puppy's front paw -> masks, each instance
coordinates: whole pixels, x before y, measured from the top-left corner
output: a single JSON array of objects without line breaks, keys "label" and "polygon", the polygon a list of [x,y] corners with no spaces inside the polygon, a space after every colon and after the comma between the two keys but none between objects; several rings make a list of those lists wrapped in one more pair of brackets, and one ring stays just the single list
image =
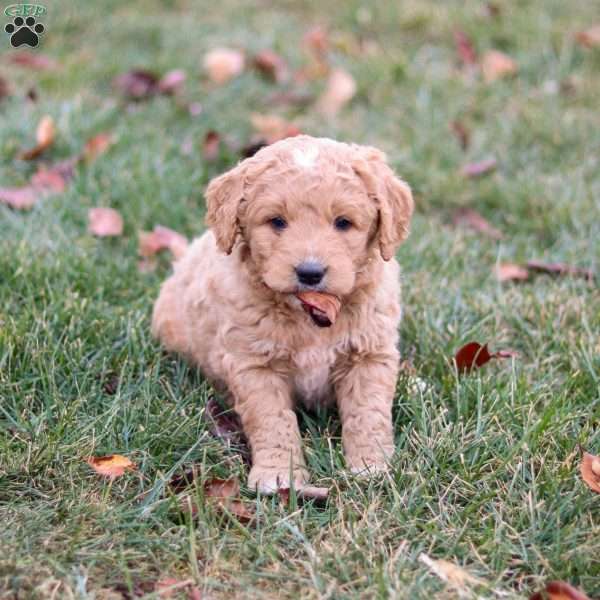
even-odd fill
[{"label": "puppy's front paw", "polygon": [[290,488],[292,479],[294,489],[299,490],[308,482],[308,473],[303,469],[299,469],[293,470],[290,477],[290,468],[282,468],[264,467],[256,465],[251,468],[248,479],[248,487],[257,491],[263,494],[274,494],[280,489]]}]

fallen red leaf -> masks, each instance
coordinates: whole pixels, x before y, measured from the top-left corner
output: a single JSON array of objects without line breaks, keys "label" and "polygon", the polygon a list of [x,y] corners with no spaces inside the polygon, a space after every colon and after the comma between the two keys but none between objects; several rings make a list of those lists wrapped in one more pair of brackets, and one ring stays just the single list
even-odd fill
[{"label": "fallen red leaf", "polygon": [[301,133],[300,129],[294,124],[276,115],[253,113],[250,118],[252,125],[257,132],[269,145],[275,142],[289,137],[293,137]]},{"label": "fallen red leaf", "polygon": [[132,100],[141,100],[149,98],[157,94],[159,91],[158,85],[159,79],[155,73],[145,69],[133,69],[116,77],[113,81],[113,86],[122,94],[126,97]]},{"label": "fallen red leaf", "polygon": [[483,56],[481,62],[481,67],[484,79],[488,83],[494,82],[498,79],[504,78],[515,74],[518,70],[518,66],[516,62],[506,54],[496,50],[488,50]]},{"label": "fallen red leaf", "polygon": [[591,490],[597,493],[600,493],[600,457],[584,452],[580,468],[582,478]]},{"label": "fallen red leaf", "polygon": [[489,173],[493,171],[497,168],[497,161],[494,157],[486,159],[477,162],[471,163],[464,165],[461,170],[461,174],[466,177],[470,178],[474,178],[482,176]]},{"label": "fallen red leaf", "polygon": [[600,23],[593,25],[587,29],[576,34],[576,39],[579,44],[587,48],[591,48],[600,47]]},{"label": "fallen red leaf", "polygon": [[186,79],[186,72],[180,69],[176,69],[168,72],[157,82],[157,90],[161,93],[169,95],[178,93],[182,89]]},{"label": "fallen red leaf", "polygon": [[56,131],[54,121],[51,116],[47,115],[40,120],[36,130],[36,145],[31,149],[24,151],[19,154],[19,158],[23,160],[31,160],[37,157],[54,143]]},{"label": "fallen red leaf", "polygon": [[209,130],[206,134],[203,141],[202,150],[202,154],[204,159],[209,162],[213,162],[218,159],[220,151],[221,143],[221,137],[219,133],[213,130]]},{"label": "fallen red leaf", "polygon": [[237,498],[240,490],[239,481],[235,478],[226,480],[218,479],[208,480],[205,484],[204,489],[206,498],[212,500],[217,507],[226,509],[230,513],[242,522],[249,522],[253,520],[255,515],[254,506]]},{"label": "fallen red leaf", "polygon": [[331,294],[320,292],[312,292],[301,292],[296,295],[301,302],[304,309],[312,318],[315,323],[322,327],[328,327],[335,323],[341,308],[341,300],[336,296]]},{"label": "fallen red leaf", "polygon": [[[155,583],[154,588],[155,593],[157,594],[159,598],[173,598],[180,591],[193,585],[194,581],[193,579],[189,579],[182,581],[175,578],[163,578]],[[186,590],[189,599],[195,597],[190,594],[191,590]],[[195,586],[194,590],[199,590]]]},{"label": "fallen red leaf", "polygon": [[119,212],[112,208],[100,207],[89,209],[88,216],[89,223],[88,226],[88,231],[92,234],[99,237],[113,237],[122,235],[124,226],[123,219]]},{"label": "fallen red leaf", "polygon": [[38,201],[47,196],[55,193],[59,193],[65,190],[67,182],[72,178],[77,158],[62,161],[49,168],[39,168],[37,172],[31,177],[30,181],[27,185],[19,187],[0,188],[0,203],[6,204],[14,209],[23,210],[33,207]]},{"label": "fallen red leaf", "polygon": [[461,61],[465,65],[471,66],[477,64],[477,55],[474,47],[471,41],[463,31],[454,31],[454,37],[457,53]]},{"label": "fallen red leaf", "polygon": [[152,256],[164,249],[168,249],[176,260],[186,252],[189,244],[187,238],[181,234],[173,230],[157,224],[152,232],[139,231],[139,252],[141,256],[147,258]]},{"label": "fallen red leaf", "polygon": [[563,263],[546,263],[542,261],[533,260],[527,262],[527,267],[531,270],[545,273],[555,275],[581,277],[589,281],[594,280],[595,276],[594,272],[590,269],[576,267]]},{"label": "fallen red leaf", "polygon": [[204,56],[203,65],[206,72],[209,78],[212,82],[220,85],[225,83],[242,73],[245,66],[245,57],[242,51],[229,48],[217,48],[210,51]]},{"label": "fallen red leaf", "polygon": [[125,471],[135,469],[135,464],[126,457],[116,454],[99,457],[88,457],[86,461],[98,474],[112,478],[115,478],[123,475]]},{"label": "fallen red leaf", "polygon": [[470,132],[464,124],[459,121],[454,120],[451,124],[451,129],[453,133],[456,137],[459,142],[461,149],[465,150],[469,147],[470,141]]},{"label": "fallen red leaf", "polygon": [[23,67],[39,70],[52,70],[58,67],[57,61],[37,52],[32,52],[25,50],[19,50],[21,51],[14,52],[8,55],[8,60],[13,63]]},{"label": "fallen red leaf", "polygon": [[458,371],[464,373],[471,371],[476,367],[482,366],[494,358],[507,358],[517,356],[517,353],[511,350],[499,351],[494,353],[490,353],[486,344],[483,346],[476,342],[470,342],[460,348],[456,353],[454,357],[454,361]]},{"label": "fallen red leaf", "polygon": [[106,152],[114,142],[113,136],[109,133],[103,132],[89,139],[85,144],[83,152],[83,157],[88,163],[94,160],[99,156]]},{"label": "fallen red leaf", "polygon": [[499,263],[495,268],[495,273],[496,277],[500,282],[513,281],[526,281],[529,277],[529,273],[528,269],[513,263]]},{"label": "fallen red leaf", "polygon": [[255,69],[261,74],[267,78],[277,83],[285,82],[289,77],[289,70],[286,61],[278,54],[271,50],[267,49],[261,51],[254,56],[252,63]]},{"label": "fallen red leaf", "polygon": [[0,100],[10,95],[11,92],[9,83],[6,79],[0,76]]},{"label": "fallen red leaf", "polygon": [[357,86],[353,77],[347,72],[340,68],[336,68],[329,75],[325,89],[317,101],[317,109],[323,114],[327,116],[335,116],[354,96],[357,90]]},{"label": "fallen red leaf", "polygon": [[543,590],[532,595],[529,600],[591,600],[588,596],[574,587],[567,583],[562,581],[550,581]]},{"label": "fallen red leaf", "polygon": [[473,209],[466,207],[457,209],[453,217],[453,221],[455,225],[464,225],[495,240],[499,240],[504,237],[501,231],[491,225],[486,219]]}]

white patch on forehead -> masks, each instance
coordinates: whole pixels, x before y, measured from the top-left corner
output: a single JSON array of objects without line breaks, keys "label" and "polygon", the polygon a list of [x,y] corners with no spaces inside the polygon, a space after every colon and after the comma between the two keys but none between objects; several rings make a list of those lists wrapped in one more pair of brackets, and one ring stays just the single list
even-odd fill
[{"label": "white patch on forehead", "polygon": [[319,154],[319,150],[317,146],[310,146],[300,149],[294,149],[292,153],[293,160],[296,165],[303,168],[310,168],[314,167],[317,158]]}]

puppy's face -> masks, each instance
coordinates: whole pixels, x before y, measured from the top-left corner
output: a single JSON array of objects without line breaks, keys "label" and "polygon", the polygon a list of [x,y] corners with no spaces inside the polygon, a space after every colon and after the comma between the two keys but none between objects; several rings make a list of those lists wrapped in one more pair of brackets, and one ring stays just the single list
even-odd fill
[{"label": "puppy's face", "polygon": [[382,257],[388,260],[406,233],[412,207],[412,200],[408,186],[395,177],[384,161],[383,155],[376,150],[302,136],[274,144],[211,183],[208,190],[208,207],[207,222],[213,227],[219,246],[226,252],[230,251],[239,234],[245,241],[261,283],[278,292],[291,294],[307,290],[323,291],[342,297],[351,293],[356,285],[357,276],[376,253],[375,247],[379,246]]}]

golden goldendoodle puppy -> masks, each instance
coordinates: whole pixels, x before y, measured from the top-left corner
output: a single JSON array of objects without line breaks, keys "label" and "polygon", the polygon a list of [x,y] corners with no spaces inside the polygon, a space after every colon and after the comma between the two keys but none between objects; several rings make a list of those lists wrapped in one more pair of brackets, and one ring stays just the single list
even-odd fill
[{"label": "golden goldendoodle puppy", "polygon": [[[399,363],[398,328],[401,315],[399,269],[393,254],[407,235],[414,204],[409,186],[393,174],[380,150],[302,135],[272,144],[209,183],[207,191],[207,223],[211,229],[194,242],[175,266],[174,274],[164,283],[154,309],[152,330],[167,349],[184,355],[202,370],[216,388],[225,391],[241,421],[253,453],[248,485],[265,493],[290,485],[290,476],[298,489],[308,480],[294,405],[298,401],[308,404],[337,402],[342,424],[342,439],[347,465],[354,471],[376,471],[386,468],[386,459],[394,450],[391,410]],[[339,314],[331,325],[321,312],[301,301],[297,295],[310,290],[334,295],[342,302]]]}]

